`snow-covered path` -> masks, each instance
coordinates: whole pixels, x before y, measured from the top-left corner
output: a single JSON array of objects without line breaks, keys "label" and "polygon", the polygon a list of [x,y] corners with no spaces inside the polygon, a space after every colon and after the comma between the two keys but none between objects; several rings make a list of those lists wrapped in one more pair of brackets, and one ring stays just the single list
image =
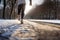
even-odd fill
[{"label": "snow-covered path", "polygon": [[[7,40],[16,40],[17,39],[20,40],[21,39],[22,40],[22,39],[28,39],[29,40],[30,38],[19,38],[19,37],[15,38],[15,36],[11,36],[15,34],[15,35],[20,35],[18,34],[19,32],[24,32],[22,34],[20,34],[21,35],[24,33],[26,35],[28,33],[30,36],[31,32],[29,32],[30,29],[27,28],[27,26],[30,26],[30,25],[26,25],[25,23],[24,25],[21,25],[18,20],[0,20],[0,40],[5,40],[5,39]],[[6,39],[7,37],[8,39]],[[16,34],[16,33],[18,33]],[[26,25],[26,26],[25,25]],[[2,39],[1,39],[2,38]]]},{"label": "snow-covered path", "polygon": [[[0,40],[32,40],[33,39],[33,40],[36,40],[36,38],[35,37],[38,37],[38,33],[40,35],[41,38],[40,39],[44,39],[44,40],[47,39],[48,40],[48,39],[52,39],[53,40],[53,39],[60,40],[60,39],[57,39],[60,38],[60,29],[55,27],[49,26],[49,25],[38,24],[38,23],[32,22],[28,20],[24,20],[24,24],[23,25],[19,24],[19,21],[18,20],[0,20]],[[9,38],[9,39],[5,39],[5,38]],[[57,36],[54,35],[58,34]],[[37,28],[39,28],[38,30]],[[41,30],[39,31],[39,30]],[[50,35],[52,35],[50,36]],[[2,30],[3,29],[3,30]],[[1,34],[2,33],[2,34]],[[2,37],[1,37],[2,36]],[[52,38],[51,37],[52,37]],[[1,39],[2,38],[2,39]]]},{"label": "snow-covered path", "polygon": [[17,20],[0,20],[0,33],[2,33],[0,36],[3,35],[1,36],[7,37],[11,36],[11,35],[14,31],[20,27],[22,26],[19,25],[19,21]]}]

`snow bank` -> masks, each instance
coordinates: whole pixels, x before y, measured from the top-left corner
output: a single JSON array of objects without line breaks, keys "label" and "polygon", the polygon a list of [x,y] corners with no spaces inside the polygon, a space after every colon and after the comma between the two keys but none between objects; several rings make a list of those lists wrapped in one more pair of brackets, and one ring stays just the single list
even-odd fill
[{"label": "snow bank", "polygon": [[54,23],[56,23],[60,24],[60,20],[44,20],[34,19],[32,19],[28,21],[31,21],[42,22]]},{"label": "snow bank", "polygon": [[15,24],[18,24],[20,22],[17,20],[0,20],[0,26],[7,26]]}]

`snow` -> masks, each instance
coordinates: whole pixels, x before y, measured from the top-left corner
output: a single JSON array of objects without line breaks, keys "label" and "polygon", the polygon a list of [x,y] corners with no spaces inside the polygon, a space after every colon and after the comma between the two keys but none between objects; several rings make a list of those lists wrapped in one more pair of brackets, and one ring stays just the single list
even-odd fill
[{"label": "snow", "polygon": [[27,19],[30,21],[42,22],[53,23],[55,23],[60,24],[60,20],[46,20],[34,19]]},{"label": "snow", "polygon": [[[2,35],[1,33],[0,35],[4,36],[5,37],[10,37],[16,30],[20,30],[20,31],[25,33],[26,32],[27,34],[28,30],[29,29],[24,28],[18,23],[21,23],[17,20],[4,20],[0,19],[0,33],[2,32]],[[60,25],[60,20],[42,20],[32,19],[34,20],[30,19],[29,21],[33,21],[44,22],[57,23],[59,23]]]},{"label": "snow", "polygon": [[2,34],[1,35],[5,37],[7,37],[11,36],[11,35],[14,31],[20,27],[22,26],[18,25],[19,23],[19,21],[17,20],[0,20],[0,31]]},{"label": "snow", "polygon": [[18,20],[0,20],[0,26],[8,26],[14,24],[18,24],[19,23]]}]

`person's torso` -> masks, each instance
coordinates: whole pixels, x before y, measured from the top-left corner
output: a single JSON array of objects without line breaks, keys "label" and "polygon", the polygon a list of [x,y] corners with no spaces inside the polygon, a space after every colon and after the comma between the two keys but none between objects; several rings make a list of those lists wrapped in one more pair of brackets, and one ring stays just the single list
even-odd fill
[{"label": "person's torso", "polygon": [[18,5],[23,4],[25,4],[25,0],[18,0]]}]

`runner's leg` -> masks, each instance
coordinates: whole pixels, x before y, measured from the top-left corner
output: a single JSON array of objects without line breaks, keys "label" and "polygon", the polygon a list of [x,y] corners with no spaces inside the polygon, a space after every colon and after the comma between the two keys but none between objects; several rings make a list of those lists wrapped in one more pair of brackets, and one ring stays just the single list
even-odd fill
[{"label": "runner's leg", "polygon": [[18,19],[20,22],[20,14],[22,6],[20,5],[18,5]]},{"label": "runner's leg", "polygon": [[21,24],[23,24],[24,15],[25,5],[26,4],[21,5],[24,6],[22,8],[21,19]]}]

